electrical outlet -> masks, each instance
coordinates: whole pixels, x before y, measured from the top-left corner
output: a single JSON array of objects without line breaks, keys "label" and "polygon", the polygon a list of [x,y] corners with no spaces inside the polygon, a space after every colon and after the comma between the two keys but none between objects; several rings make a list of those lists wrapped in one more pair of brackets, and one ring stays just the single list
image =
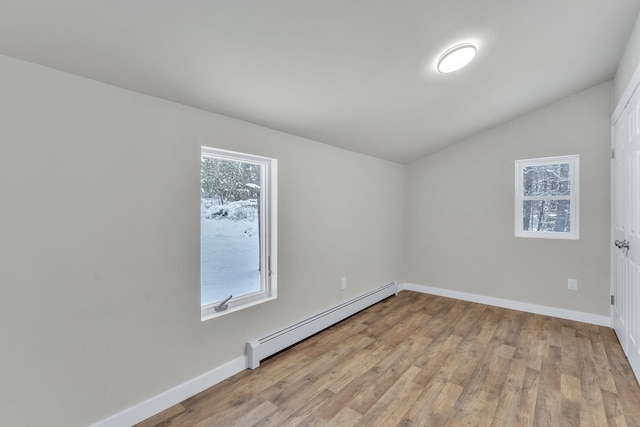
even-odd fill
[{"label": "electrical outlet", "polygon": [[347,279],[346,277],[342,277],[341,280],[341,289],[346,289],[347,285]]},{"label": "electrical outlet", "polygon": [[568,290],[571,290],[576,291],[577,289],[577,279],[569,278],[568,281]]}]

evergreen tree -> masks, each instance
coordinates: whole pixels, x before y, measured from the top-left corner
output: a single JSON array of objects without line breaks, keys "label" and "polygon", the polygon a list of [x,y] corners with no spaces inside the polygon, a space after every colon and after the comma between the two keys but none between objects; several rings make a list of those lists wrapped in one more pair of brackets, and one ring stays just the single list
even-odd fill
[{"label": "evergreen tree", "polygon": [[215,199],[221,206],[230,202],[257,198],[260,186],[260,165],[252,163],[241,162],[208,157],[202,157],[201,162],[201,197],[205,199]]}]

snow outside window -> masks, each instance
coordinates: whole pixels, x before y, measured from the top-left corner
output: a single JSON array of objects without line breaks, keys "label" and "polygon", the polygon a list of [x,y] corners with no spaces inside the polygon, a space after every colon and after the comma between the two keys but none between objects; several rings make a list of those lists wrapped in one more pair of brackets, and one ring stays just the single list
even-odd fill
[{"label": "snow outside window", "polygon": [[201,319],[206,320],[230,312],[276,298],[275,256],[276,252],[276,160],[268,158],[203,147],[201,151]]},{"label": "snow outside window", "polygon": [[566,156],[520,160],[516,160],[516,197],[515,220],[516,225],[515,236],[520,237],[550,238],[561,239],[579,239],[578,207],[579,183],[579,155],[574,155]]}]

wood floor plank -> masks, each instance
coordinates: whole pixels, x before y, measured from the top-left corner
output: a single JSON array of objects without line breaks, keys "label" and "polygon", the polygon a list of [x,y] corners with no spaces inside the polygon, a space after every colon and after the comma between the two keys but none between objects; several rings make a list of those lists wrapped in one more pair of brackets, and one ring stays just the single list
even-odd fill
[{"label": "wood floor plank", "polygon": [[350,358],[351,363],[350,369],[343,373],[340,377],[336,379],[327,386],[327,389],[334,393],[338,393],[346,386],[369,370],[375,363],[393,350],[390,346],[377,341],[366,349],[370,351],[361,353],[354,363]]},{"label": "wood floor plank", "polygon": [[445,339],[441,341],[432,341],[425,351],[429,354],[429,356],[424,363],[416,363],[422,367],[421,371],[414,380],[417,384],[425,385],[432,381],[434,377],[450,359],[452,355],[451,351],[446,351],[445,343],[447,340]]},{"label": "wood floor plank", "polygon": [[534,424],[541,427],[553,427],[558,425],[562,425],[561,406],[561,394],[550,388],[539,387],[536,403]]},{"label": "wood floor plank", "polygon": [[438,396],[433,403],[432,408],[433,411],[449,418],[454,408],[455,404],[463,391],[463,387],[457,384],[449,382],[446,382],[443,387]]},{"label": "wood floor plank", "polygon": [[334,426],[339,427],[347,425],[354,425],[362,418],[362,414],[348,407],[344,407],[326,424],[329,426]]},{"label": "wood floor plank", "polygon": [[599,341],[591,343],[593,359],[599,378],[599,382],[602,389],[613,393],[617,393],[615,382],[607,357],[605,347],[601,339]]},{"label": "wood floor plank", "polygon": [[244,371],[141,423],[137,427],[166,426],[180,427],[275,426],[436,426],[451,427],[474,426],[640,426],[640,388],[613,331],[609,328],[407,291],[403,291],[262,362],[258,369]]},{"label": "wood floor plank", "polygon": [[520,426],[532,426],[535,418],[535,411],[540,377],[539,373],[540,372],[527,367],[516,413],[516,421],[515,425]]},{"label": "wood floor plank", "polygon": [[561,374],[561,393],[563,398],[573,402],[580,403],[582,402],[582,398],[581,383],[579,378],[565,374]]},{"label": "wood floor plank", "polygon": [[585,422],[584,416],[581,416],[582,408],[580,404],[574,401],[563,399],[561,401],[561,417],[562,426],[571,427],[577,427],[591,425]]},{"label": "wood floor plank", "polygon": [[[403,418],[400,425],[411,426],[429,425],[423,423],[431,418],[436,413],[432,409],[433,404],[447,383],[440,381],[432,381],[427,384],[415,401],[413,405]],[[436,414],[438,419],[443,420],[447,418],[440,414]]]},{"label": "wood floor plank", "polygon": [[626,425],[623,408],[619,398],[617,394],[603,389],[602,394],[606,417],[608,422],[608,426],[615,425]]},{"label": "wood floor plank", "polygon": [[296,410],[283,421],[281,421],[281,417],[276,413],[269,417],[267,417],[257,423],[256,426],[296,426],[301,424],[303,420],[307,419],[314,410],[328,400],[332,399],[336,395],[328,390],[322,390],[319,394]]},{"label": "wood floor plank", "polygon": [[362,425],[388,425],[396,425],[409,408],[411,404],[417,397],[421,390],[420,386],[411,381],[421,369],[411,365],[396,382],[386,391],[382,397],[375,402],[366,412],[360,423]]},{"label": "wood floor plank", "polygon": [[[228,424],[231,427],[237,427],[252,426],[262,419],[274,412],[277,411],[278,407],[270,402],[266,401],[254,408],[252,410],[236,419]],[[203,422],[202,427],[204,427],[211,424],[207,422]]]},{"label": "wood floor plank", "polygon": [[516,425],[516,421],[522,390],[524,386],[527,371],[526,362],[522,359],[513,359],[510,363],[504,384],[493,419],[493,426]]},{"label": "wood floor plank", "polygon": [[398,346],[379,363],[373,366],[371,370],[364,374],[359,382],[361,383],[360,392],[351,399],[348,406],[364,415],[402,376],[411,365],[411,360],[405,356],[411,353],[412,342],[408,340]]}]

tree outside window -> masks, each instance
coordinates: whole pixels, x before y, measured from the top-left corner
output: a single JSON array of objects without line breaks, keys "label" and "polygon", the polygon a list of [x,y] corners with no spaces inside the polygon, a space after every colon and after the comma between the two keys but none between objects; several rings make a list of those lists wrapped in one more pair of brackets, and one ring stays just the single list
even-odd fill
[{"label": "tree outside window", "polygon": [[523,237],[578,239],[578,169],[579,155],[558,157],[521,160],[516,161],[516,236]]},{"label": "tree outside window", "polygon": [[202,147],[201,163],[201,308],[203,320],[277,297],[274,278],[276,234],[275,230],[276,186],[276,160],[252,155]]}]

